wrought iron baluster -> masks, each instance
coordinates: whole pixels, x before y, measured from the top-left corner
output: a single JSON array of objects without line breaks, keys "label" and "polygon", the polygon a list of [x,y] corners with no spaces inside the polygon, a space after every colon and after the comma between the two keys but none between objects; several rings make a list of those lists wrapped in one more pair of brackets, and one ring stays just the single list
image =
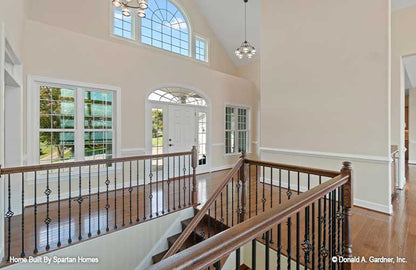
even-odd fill
[{"label": "wrought iron baluster", "polygon": [[241,258],[240,249],[239,247],[236,251],[236,269],[240,269],[241,265]]},{"label": "wrought iron baluster", "polygon": [[[273,169],[274,168],[270,167],[270,207],[272,210],[273,206],[273,186],[274,188],[273,181]],[[270,243],[274,244],[273,243],[273,231],[271,228],[270,233]]]},{"label": "wrought iron baluster", "polygon": [[[36,254],[38,253],[37,242],[37,204],[37,173],[38,172],[34,171],[34,234],[35,232],[34,241],[34,249],[33,253]],[[59,229],[59,224],[58,226],[58,231]],[[59,232],[58,233],[59,235]],[[58,237],[59,239],[59,236]]]},{"label": "wrought iron baluster", "polygon": [[146,160],[143,160],[143,220],[146,220]]},{"label": "wrought iron baluster", "polygon": [[138,222],[140,221],[139,214],[139,182],[139,160],[136,160],[136,222]]},{"label": "wrought iron baluster", "polygon": [[77,200],[78,204],[78,225],[79,230],[78,231],[78,240],[81,240],[82,238],[82,229],[81,224],[82,214],[81,216],[82,207],[81,205],[83,201],[82,195],[81,191],[82,192],[82,171],[81,166],[79,166],[79,177],[78,182],[79,192]]},{"label": "wrought iron baluster", "polygon": [[251,196],[251,188],[252,190],[251,183],[251,167],[253,166],[249,165],[248,167],[249,175],[248,182],[249,180],[249,218],[251,218],[252,203]]},{"label": "wrought iron baluster", "polygon": [[101,218],[100,211],[100,165],[98,165],[97,170],[97,235],[100,235],[101,233],[101,227],[100,222]]},{"label": "wrought iron baluster", "polygon": [[21,253],[21,257],[25,257],[25,246],[24,248],[25,243],[24,239],[25,229],[25,216],[24,201],[24,197],[25,193],[24,186],[24,173],[22,173],[21,178],[22,191],[21,196],[21,227],[21,245],[22,249]]},{"label": "wrought iron baluster", "polygon": [[299,270],[300,268],[300,233],[300,214],[298,211],[296,214],[296,269]]},{"label": "wrought iron baluster", "polygon": [[252,270],[256,270],[256,253],[257,241],[258,240],[254,239],[252,241],[252,255],[251,253],[252,261]]},{"label": "wrought iron baluster", "polygon": [[72,242],[72,234],[71,230],[72,210],[72,202],[71,179],[71,167],[69,167],[69,173],[68,171],[69,177],[69,193],[68,206],[69,210],[68,221],[68,228],[69,228],[68,232],[69,236],[68,239],[68,243],[71,244]]},{"label": "wrought iron baluster", "polygon": [[214,235],[218,234],[217,233],[217,200],[215,200],[214,205],[214,217],[215,215],[214,224]]},{"label": "wrought iron baluster", "polygon": [[291,255],[291,244],[292,246],[291,239],[291,226],[292,222],[291,221],[291,217],[289,217],[287,221],[287,266],[288,268],[286,269],[290,270],[291,268],[291,260],[292,262]]},{"label": "wrought iron baluster", "polygon": [[323,201],[323,222],[323,235],[322,233],[323,241],[322,246],[320,252],[320,254],[322,257],[323,262],[322,263],[323,269],[326,269],[326,258],[328,255],[328,250],[326,246],[326,234],[327,212],[327,195],[325,195]]},{"label": "wrought iron baluster", "polygon": [[208,219],[207,224],[208,222],[207,234],[208,238],[210,238],[211,230],[211,208],[209,208],[208,211],[208,217],[207,217]]},{"label": "wrought iron baluster", "polygon": [[122,227],[126,226],[125,225],[125,162],[122,162]]},{"label": "wrought iron baluster", "polygon": [[281,237],[281,224],[278,224],[277,227],[277,269],[280,270],[281,268],[281,252],[282,248]]},{"label": "wrought iron baluster", "polygon": [[262,166],[263,170],[262,169],[263,174],[263,178],[262,191],[262,207],[264,213],[265,211],[266,200],[265,195],[265,180],[266,182],[265,175],[265,166]]},{"label": "wrought iron baluster", "polygon": [[232,177],[231,190],[231,196],[232,194],[231,203],[231,224],[232,228],[234,225],[234,176]]},{"label": "wrought iron baluster", "polygon": [[8,193],[8,211],[6,212],[6,216],[8,221],[7,236],[7,262],[9,262],[11,258],[11,219],[14,215],[14,213],[11,209],[11,177],[9,173],[8,175],[8,181],[7,185]]},{"label": "wrought iron baluster", "polygon": [[[337,256],[341,256],[340,242],[341,226],[341,222],[343,218],[343,214],[341,211],[341,187],[339,187],[338,190],[337,195],[338,193],[337,208],[337,252],[336,254]],[[338,269],[339,267],[339,262],[338,264]]]},{"label": "wrought iron baluster", "polygon": [[131,224],[133,223],[132,218],[132,190],[133,192],[132,184],[132,163],[130,160],[129,165],[129,190],[128,188],[129,196],[129,224]]},{"label": "wrought iron baluster", "polygon": [[[341,244],[341,256],[345,256],[345,244],[346,240],[344,235],[345,233],[346,228],[345,215],[345,190],[344,186],[345,185],[341,186],[341,210],[343,217],[342,221],[342,225]],[[341,264],[343,269],[344,269],[344,264]]]},{"label": "wrought iron baluster", "polygon": [[170,176],[170,157],[168,157],[167,160],[167,166],[168,164],[167,173],[167,187],[168,189],[167,194],[168,192],[167,201],[168,201],[167,204],[168,207],[167,212],[170,212],[170,183],[171,185]]},{"label": "wrought iron baluster", "polygon": [[192,203],[191,202],[191,161],[192,155],[189,155],[188,158],[188,200],[189,198],[188,203],[189,207]]},{"label": "wrought iron baluster", "polygon": [[328,269],[332,269],[331,260],[330,258],[332,257],[332,193],[331,191],[328,195],[328,252],[329,256],[328,265]]},{"label": "wrought iron baluster", "polygon": [[227,184],[226,187],[226,224],[228,228],[229,226],[229,184]]},{"label": "wrought iron baluster", "polygon": [[291,184],[291,171],[288,170],[288,188],[286,193],[288,200],[290,200],[292,195]]},{"label": "wrought iron baluster", "polygon": [[223,210],[223,192],[221,192],[220,195],[220,205],[221,203],[220,215],[221,217],[220,218],[221,224],[220,231],[223,231],[224,227],[224,217],[223,213],[224,215]]},{"label": "wrought iron baluster", "polygon": [[114,229],[117,229],[117,163],[114,163]]},{"label": "wrought iron baluster", "polygon": [[[183,156],[183,207],[186,207],[186,175],[185,177],[186,173],[186,165],[185,156]],[[179,158],[180,160],[180,157]]]},{"label": "wrought iron baluster", "polygon": [[221,270],[221,262],[219,261],[217,261],[214,266],[216,269],[217,270]]},{"label": "wrought iron baluster", "polygon": [[312,229],[312,246],[311,248],[312,254],[311,269],[315,269],[315,203],[316,202],[312,203],[312,212],[311,217],[312,225],[311,223]]},{"label": "wrought iron baluster", "polygon": [[255,216],[259,215],[258,214],[258,165],[255,166],[256,171],[255,188],[255,204],[256,202],[255,209]]},{"label": "wrought iron baluster", "polygon": [[109,201],[109,187],[110,183],[109,174],[109,166],[107,163],[106,168],[106,182],[105,180],[106,188],[106,207],[105,205],[106,213],[106,230],[108,233],[109,229],[109,210],[110,206]]},{"label": "wrought iron baluster", "polygon": [[280,168],[279,170],[279,205],[281,204],[282,200],[282,173]]},{"label": "wrought iron baluster", "polygon": [[[61,172],[59,167],[58,170],[58,239],[57,246],[60,247],[61,245],[61,183],[60,174]],[[35,188],[37,188],[36,185],[35,183]],[[36,198],[36,195],[35,196]],[[35,223],[36,225],[36,222]]]},{"label": "wrought iron baluster", "polygon": [[[238,174],[236,181],[237,198],[237,202],[236,215],[237,219],[236,223],[238,224],[239,223],[241,219],[240,218],[241,212],[242,214],[242,209],[240,209],[240,180],[241,178]],[[239,170],[239,174],[241,171],[242,170]]]},{"label": "wrought iron baluster", "polygon": [[322,212],[321,199],[319,199],[318,202],[318,244],[317,248],[318,258],[318,269],[320,269],[322,268],[322,264],[321,251],[320,252],[321,246],[321,239],[322,221],[323,217],[322,216]]},{"label": "wrought iron baluster", "polygon": [[268,270],[270,265],[270,234],[269,236],[270,231],[267,231],[265,234],[265,243],[265,269]]},{"label": "wrought iron baluster", "polygon": [[149,175],[149,186],[150,190],[149,195],[149,218],[152,218],[153,216],[153,205],[152,201],[153,197],[153,191],[152,184],[153,172],[152,174],[153,168],[152,169],[153,165],[152,164],[153,162],[151,158],[149,161],[150,172]]},{"label": "wrought iron baluster", "polygon": [[50,198],[51,190],[49,186],[49,170],[47,170],[46,175],[46,188],[44,192],[44,193],[46,196],[46,217],[44,221],[46,225],[46,245],[45,249],[48,251],[50,249],[49,236],[49,230],[51,221],[50,214],[50,206],[49,201],[50,203]]},{"label": "wrought iron baluster", "polygon": [[177,181],[179,186],[178,187],[178,209],[182,208],[181,207],[181,178],[180,167],[181,169],[180,162],[180,157],[178,157],[178,179]]},{"label": "wrought iron baluster", "polygon": [[91,165],[89,165],[88,183],[88,212],[89,220],[88,227],[89,225],[88,237],[90,237],[92,236],[91,231]]},{"label": "wrought iron baluster", "polygon": [[165,159],[162,159],[162,211],[162,215],[165,214]]},{"label": "wrought iron baluster", "polygon": [[156,216],[159,216],[159,182],[159,158],[156,158],[156,171],[155,169],[156,177]]}]

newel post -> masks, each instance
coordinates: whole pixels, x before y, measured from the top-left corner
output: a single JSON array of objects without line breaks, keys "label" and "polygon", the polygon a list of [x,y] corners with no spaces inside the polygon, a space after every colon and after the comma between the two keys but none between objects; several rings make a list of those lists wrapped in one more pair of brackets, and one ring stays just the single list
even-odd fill
[{"label": "newel post", "polygon": [[197,188],[196,171],[198,160],[198,154],[196,146],[193,146],[192,149],[192,170],[193,168],[192,177],[192,204],[194,208],[196,208],[198,204],[197,192]]},{"label": "newel post", "polygon": [[[351,220],[352,212],[351,212],[353,205],[353,173],[352,166],[351,162],[345,161],[341,170],[341,176],[349,175],[349,181],[345,184],[344,189],[344,227],[343,232],[345,241],[344,244],[345,254],[343,255],[347,258],[352,258],[352,251],[351,228]],[[345,264],[347,270],[352,269],[352,264],[350,263]]]},{"label": "newel post", "polygon": [[240,173],[241,189],[241,207],[240,222],[243,222],[245,218],[246,212],[246,200],[247,186],[246,186],[248,175],[248,168],[249,164],[245,162],[247,156],[245,151],[243,151],[241,157],[241,158],[243,161],[243,163],[240,169]]}]

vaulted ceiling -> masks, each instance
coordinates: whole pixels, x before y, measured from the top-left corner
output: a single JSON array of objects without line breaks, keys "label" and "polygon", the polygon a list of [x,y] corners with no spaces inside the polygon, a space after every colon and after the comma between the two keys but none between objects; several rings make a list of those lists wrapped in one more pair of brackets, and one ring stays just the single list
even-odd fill
[{"label": "vaulted ceiling", "polygon": [[[249,62],[248,60],[240,60],[235,56],[234,52],[241,44],[244,40],[244,4],[243,0],[195,0],[195,1],[206,18],[211,27],[221,42],[231,58],[237,66],[245,64]],[[251,59],[259,59],[260,53],[260,44],[261,0],[249,0],[247,6],[247,39],[257,50],[256,55]]]},{"label": "vaulted ceiling", "polygon": [[[227,51],[229,55],[234,62],[236,66],[244,65],[250,62],[249,60],[239,60],[234,54],[235,49],[244,41],[244,7],[243,0],[195,0],[195,1],[206,18],[211,27]],[[248,35],[247,40],[257,49],[257,53],[253,60],[260,59],[261,43],[260,45],[261,35],[261,0],[249,0],[247,5],[248,9]],[[391,0],[392,10],[393,11],[416,5],[416,0]]]}]

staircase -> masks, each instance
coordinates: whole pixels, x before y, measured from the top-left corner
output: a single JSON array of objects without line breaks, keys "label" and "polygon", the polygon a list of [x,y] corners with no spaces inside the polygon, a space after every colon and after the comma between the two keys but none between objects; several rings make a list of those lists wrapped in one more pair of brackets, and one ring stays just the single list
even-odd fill
[{"label": "staircase", "polygon": [[[228,227],[220,221],[216,220],[212,217],[205,215],[201,223],[202,225],[198,226],[195,231],[191,233],[191,234],[188,238],[185,243],[179,251],[179,252],[184,250],[203,241],[209,237],[211,237],[227,229]],[[161,261],[163,257],[175,242],[181,235],[183,231],[191,222],[194,217],[181,221],[182,228],[182,232],[167,238],[168,245],[168,249],[153,256],[152,259],[153,263],[155,264]],[[195,213],[197,213],[197,209]]]}]

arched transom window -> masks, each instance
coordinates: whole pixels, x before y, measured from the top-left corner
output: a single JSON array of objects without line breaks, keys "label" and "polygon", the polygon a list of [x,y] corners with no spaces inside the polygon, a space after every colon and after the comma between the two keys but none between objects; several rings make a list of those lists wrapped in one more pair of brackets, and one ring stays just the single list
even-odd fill
[{"label": "arched transom window", "polygon": [[141,25],[141,42],[162,49],[186,56],[190,56],[190,32],[186,18],[178,8],[171,2],[167,0],[149,0],[145,18],[142,18]]},{"label": "arched transom window", "polygon": [[205,99],[194,92],[187,89],[179,88],[163,88],[156,90],[149,95],[149,101],[157,101],[178,104],[184,104],[200,106],[207,106],[207,103]]}]

